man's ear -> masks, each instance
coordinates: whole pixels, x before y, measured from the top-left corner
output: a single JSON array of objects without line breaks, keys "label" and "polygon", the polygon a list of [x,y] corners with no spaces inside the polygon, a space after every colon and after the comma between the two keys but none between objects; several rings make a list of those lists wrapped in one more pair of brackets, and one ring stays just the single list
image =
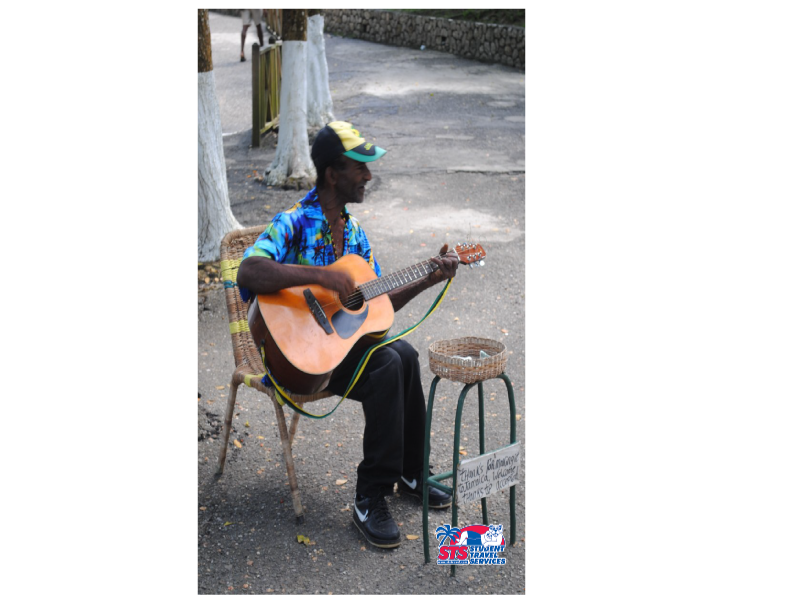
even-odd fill
[{"label": "man's ear", "polygon": [[336,179],[335,175],[336,171],[330,166],[326,166],[324,176],[325,186],[329,188],[334,187]]}]

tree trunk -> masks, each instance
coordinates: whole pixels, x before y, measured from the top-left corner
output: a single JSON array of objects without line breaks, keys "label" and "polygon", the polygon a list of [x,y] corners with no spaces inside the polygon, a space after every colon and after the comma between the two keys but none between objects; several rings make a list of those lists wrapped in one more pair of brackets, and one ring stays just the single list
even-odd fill
[{"label": "tree trunk", "polygon": [[310,157],[307,131],[306,48],[306,10],[283,10],[282,79],[280,97],[280,121],[278,133],[278,143],[274,160],[268,169],[266,180],[269,185],[290,185],[311,188],[317,175]]},{"label": "tree trunk", "polygon": [[307,125],[314,130],[318,130],[328,123],[336,120],[333,114],[333,102],[330,94],[328,70],[323,32],[324,28],[324,18],[320,10],[309,10],[308,30],[307,65]]},{"label": "tree trunk", "polygon": [[198,38],[199,42],[198,81],[198,260],[202,262],[217,260],[219,256],[219,246],[222,239],[229,230],[242,228],[230,210],[226,172],[222,140],[222,132],[218,101],[216,97],[207,10],[200,9]]}]

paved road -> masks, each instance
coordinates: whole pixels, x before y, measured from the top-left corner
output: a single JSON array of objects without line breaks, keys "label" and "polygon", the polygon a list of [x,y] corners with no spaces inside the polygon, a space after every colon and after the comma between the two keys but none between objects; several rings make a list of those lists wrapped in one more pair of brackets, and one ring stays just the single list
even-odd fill
[{"label": "paved road", "polygon": [[[419,350],[426,393],[433,377],[428,368],[427,347],[433,341],[473,335],[503,341],[511,352],[506,371],[516,387],[518,437],[525,445],[524,251],[525,231],[524,73],[510,68],[474,62],[441,53],[393,47],[325,35],[335,117],[355,123],[366,136],[389,151],[375,166],[366,201],[352,210],[366,228],[385,273],[431,257],[443,242],[475,241],[489,253],[484,269],[461,269],[440,309],[407,339]],[[231,446],[224,478],[215,483],[213,476],[233,360],[222,291],[218,287],[202,293],[199,315],[199,398],[198,584],[200,593],[524,593],[525,541],[507,551],[508,564],[502,567],[465,567],[451,580],[448,568],[423,564],[422,539],[406,540],[396,551],[377,550],[366,544],[351,522],[356,470],[360,457],[363,422],[358,403],[347,401],[325,421],[303,419],[293,449],[307,518],[304,526],[295,525],[273,410],[269,399],[249,389],[239,389],[233,436],[243,444],[241,449]],[[252,176],[265,170],[274,156],[274,138],[266,137],[262,148],[250,148],[250,63],[238,62],[241,20],[211,13],[212,53],[223,126],[228,182],[233,212],[243,226],[262,224],[297,200],[303,192],[268,187]],[[438,386],[431,457],[438,471],[449,470],[455,404],[461,385],[445,381]],[[509,412],[500,380],[487,382],[487,448],[507,444]],[[421,506],[403,497],[391,497],[388,504],[404,535],[421,536]],[[395,333],[417,323],[439,291],[430,290],[410,303],[396,316]],[[462,442],[468,457],[478,455],[476,393],[465,411]],[[509,528],[507,493],[489,498],[490,519]],[[517,486],[517,539],[525,539],[526,481]],[[460,508],[460,526],[481,521],[478,504]],[[433,513],[432,527],[445,522],[449,514]],[[316,543],[308,547],[295,541],[301,533]],[[251,30],[246,45],[257,39]]]}]

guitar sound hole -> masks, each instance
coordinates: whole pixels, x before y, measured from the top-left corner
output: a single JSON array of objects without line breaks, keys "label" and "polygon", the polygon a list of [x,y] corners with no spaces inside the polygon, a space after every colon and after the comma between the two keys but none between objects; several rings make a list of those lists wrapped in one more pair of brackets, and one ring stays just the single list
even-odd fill
[{"label": "guitar sound hole", "polygon": [[363,295],[360,290],[358,290],[345,299],[340,299],[345,309],[353,311],[357,311],[361,309],[364,304],[364,299]]}]

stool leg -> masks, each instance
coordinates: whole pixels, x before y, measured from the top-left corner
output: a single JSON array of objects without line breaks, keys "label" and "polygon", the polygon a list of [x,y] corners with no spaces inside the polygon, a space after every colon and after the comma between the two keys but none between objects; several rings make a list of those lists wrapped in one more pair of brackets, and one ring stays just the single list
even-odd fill
[{"label": "stool leg", "polygon": [[[485,447],[484,398],[483,382],[482,381],[478,383],[479,403],[479,434],[480,453],[481,455],[485,454]],[[484,496],[481,501],[483,524],[489,526],[488,515],[487,500]]]},{"label": "stool leg", "polygon": [[424,459],[422,476],[423,486],[423,536],[424,556],[425,564],[430,562],[428,527],[429,493],[429,485],[428,480],[430,469],[429,470],[430,447],[430,435],[432,419],[433,402],[435,395],[435,390],[440,378],[437,374],[432,383],[428,399],[428,405],[427,409],[424,442]]},{"label": "stool leg", "polygon": [[223,432],[223,441],[218,461],[217,470],[214,477],[220,478],[223,473],[227,452],[230,431],[232,426],[232,418],[239,384],[235,383],[235,377],[231,379],[229,397],[227,404]]},{"label": "stool leg", "polygon": [[285,417],[282,406],[273,398],[273,403],[275,408],[280,437],[289,480],[291,495],[297,523],[301,525],[304,521],[303,512],[297,481],[289,437],[286,424]]},{"label": "stool leg", "polygon": [[[510,443],[516,443],[516,415],[515,400],[513,390],[513,386],[510,380],[506,374],[502,373],[499,377],[505,382],[509,400],[510,412]],[[516,485],[510,487],[510,511],[511,541],[512,547],[516,541],[516,517],[515,513],[516,497]]]},{"label": "stool leg", "polygon": [[[471,388],[477,384],[475,382],[464,386],[459,398],[457,407],[454,434],[453,467],[453,493],[456,494],[458,482],[457,479],[458,471],[460,440],[460,430],[463,408],[466,397]],[[458,521],[458,514],[457,503],[454,497],[452,505],[452,527],[456,528]],[[455,577],[456,565],[451,565],[451,577]]]}]

